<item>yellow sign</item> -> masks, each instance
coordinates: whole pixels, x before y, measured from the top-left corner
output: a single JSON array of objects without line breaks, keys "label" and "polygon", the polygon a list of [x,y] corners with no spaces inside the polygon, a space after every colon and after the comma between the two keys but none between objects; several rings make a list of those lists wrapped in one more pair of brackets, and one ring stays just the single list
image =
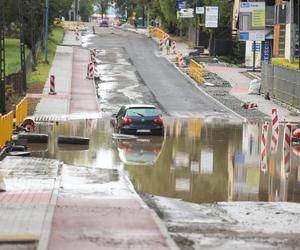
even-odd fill
[{"label": "yellow sign", "polygon": [[136,16],[136,12],[134,10],[132,13],[133,18],[134,17]]},{"label": "yellow sign", "polygon": [[265,11],[263,10],[253,10],[252,15],[252,27],[265,27]]}]

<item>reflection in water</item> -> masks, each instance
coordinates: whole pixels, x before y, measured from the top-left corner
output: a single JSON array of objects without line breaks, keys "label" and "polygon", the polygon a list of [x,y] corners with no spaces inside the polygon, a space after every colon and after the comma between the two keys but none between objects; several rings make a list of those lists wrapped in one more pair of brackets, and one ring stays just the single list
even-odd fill
[{"label": "reflection in water", "polygon": [[[267,169],[264,173],[260,167],[261,139],[261,125],[256,123],[242,124],[230,124],[219,121],[206,122],[198,119],[170,119],[165,119],[165,126],[166,134],[165,138],[159,137],[142,137],[136,140],[113,140],[111,136],[110,120],[73,121],[47,127],[39,126],[40,131],[51,134],[47,152],[39,152],[35,155],[59,159],[70,165],[89,166],[102,168],[125,169],[129,173],[137,191],[163,196],[178,198],[195,203],[223,201],[300,201],[300,176],[298,176],[299,156],[292,152],[295,148],[290,149],[288,166],[284,160],[286,155],[282,145],[283,138],[281,129],[277,154],[271,154],[269,148],[270,132],[268,136],[267,151]],[[65,149],[57,147],[56,138],[60,135],[85,136],[90,138],[90,144],[88,148]]]},{"label": "reflection in water", "polygon": [[157,136],[150,137],[141,137],[137,139],[114,139],[114,143],[119,153],[120,158],[123,163],[133,165],[139,165],[152,166],[157,159],[162,148],[163,141],[163,137]]}]

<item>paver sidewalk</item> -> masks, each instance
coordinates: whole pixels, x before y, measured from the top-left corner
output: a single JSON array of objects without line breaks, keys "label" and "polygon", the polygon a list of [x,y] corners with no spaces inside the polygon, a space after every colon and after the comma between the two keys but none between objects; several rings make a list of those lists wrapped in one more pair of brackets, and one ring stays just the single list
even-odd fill
[{"label": "paver sidewalk", "polygon": [[11,157],[6,157],[0,164],[0,173],[6,185],[6,192],[0,193],[0,243],[7,243],[11,244],[10,249],[16,249],[12,246],[22,243],[31,243],[35,245],[42,241],[47,241],[50,224],[47,224],[47,221],[52,218],[55,201],[55,193],[57,190],[57,177],[59,161],[35,158]]}]

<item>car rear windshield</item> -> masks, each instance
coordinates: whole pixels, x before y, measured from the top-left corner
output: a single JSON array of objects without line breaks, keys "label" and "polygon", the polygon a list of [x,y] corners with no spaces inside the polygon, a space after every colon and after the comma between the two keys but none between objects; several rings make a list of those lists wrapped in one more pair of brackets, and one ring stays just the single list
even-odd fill
[{"label": "car rear windshield", "polygon": [[127,110],[126,115],[129,116],[159,116],[161,114],[157,109],[153,108],[131,108]]}]

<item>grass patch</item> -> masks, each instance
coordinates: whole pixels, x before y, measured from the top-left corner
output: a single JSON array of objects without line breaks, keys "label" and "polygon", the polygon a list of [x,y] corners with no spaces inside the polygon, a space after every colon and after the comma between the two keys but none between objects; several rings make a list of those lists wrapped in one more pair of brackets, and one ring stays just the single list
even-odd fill
[{"label": "grass patch", "polygon": [[278,65],[289,68],[297,70],[299,69],[299,62],[295,61],[293,64],[289,63],[290,62],[286,59],[277,58],[273,58],[272,61],[272,63]]},{"label": "grass patch", "polygon": [[52,63],[55,55],[56,51],[57,44],[61,41],[63,34],[63,29],[59,27],[57,27],[52,30],[51,34],[49,34],[48,49],[48,63],[44,63],[45,56],[45,52],[44,50],[39,54],[37,63],[36,67],[36,71],[31,71],[29,74],[27,82],[29,88],[32,84],[45,84],[46,80],[47,80]]},{"label": "grass patch", "polygon": [[[6,75],[8,75],[14,73],[15,73],[21,70],[20,48],[20,40],[18,39],[11,39],[7,38],[9,39],[5,39],[5,61]],[[25,53],[26,57],[29,53],[29,51],[26,47]]]}]

